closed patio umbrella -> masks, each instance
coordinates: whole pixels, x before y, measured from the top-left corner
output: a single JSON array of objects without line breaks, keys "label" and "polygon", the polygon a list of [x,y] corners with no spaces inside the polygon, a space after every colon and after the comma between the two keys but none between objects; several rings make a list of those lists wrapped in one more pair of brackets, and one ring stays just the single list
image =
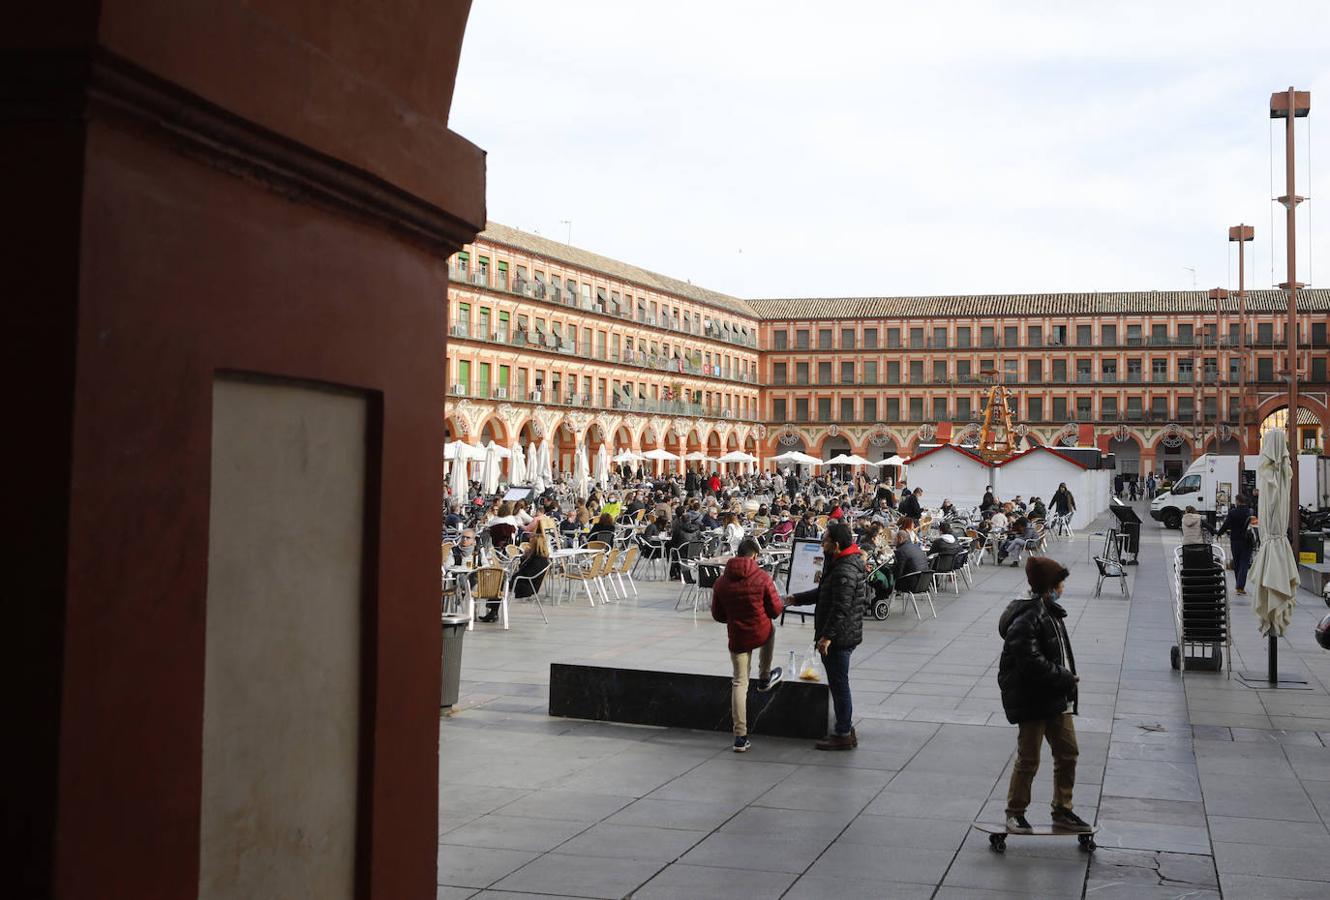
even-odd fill
[{"label": "closed patio umbrella", "polygon": [[459,506],[465,505],[469,498],[469,486],[467,477],[468,459],[462,453],[456,453],[451,463],[450,483],[452,502]]},{"label": "closed patio umbrella", "polygon": [[585,444],[579,443],[576,449],[574,458],[573,485],[578,498],[585,500],[589,494],[590,478]]},{"label": "closed patio umbrella", "polygon": [[486,447],[485,456],[482,464],[481,483],[483,492],[488,496],[497,493],[499,482],[500,457],[497,451],[498,449],[492,442]]},{"label": "closed patio umbrella", "polygon": [[539,446],[534,439],[527,445],[526,458],[526,470],[525,475],[527,480],[532,480],[536,478],[539,465]]},{"label": "closed patio umbrella", "polygon": [[514,485],[523,483],[526,478],[525,457],[515,438],[509,449],[509,484]]},{"label": "closed patio umbrella", "polygon": [[1257,470],[1257,484],[1259,492],[1258,511],[1261,543],[1252,561],[1248,579],[1256,585],[1253,610],[1259,619],[1261,634],[1282,636],[1292,616],[1299,581],[1296,564],[1288,537],[1292,467],[1285,431],[1270,428],[1264,435]]},{"label": "closed patio umbrella", "polygon": [[602,441],[599,447],[596,455],[595,476],[597,482],[602,489],[607,489],[609,485],[609,461],[606,446]]}]

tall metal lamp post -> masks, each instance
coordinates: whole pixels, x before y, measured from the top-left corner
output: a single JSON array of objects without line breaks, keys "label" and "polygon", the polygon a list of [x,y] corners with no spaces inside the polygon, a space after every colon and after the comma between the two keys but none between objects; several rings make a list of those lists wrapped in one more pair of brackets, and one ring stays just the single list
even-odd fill
[{"label": "tall metal lamp post", "polygon": [[1244,493],[1243,484],[1244,459],[1247,439],[1246,426],[1246,409],[1248,402],[1246,377],[1248,366],[1246,343],[1248,324],[1246,309],[1245,274],[1245,243],[1254,241],[1254,227],[1240,224],[1228,228],[1228,240],[1238,244],[1238,305],[1239,309],[1238,350],[1239,373],[1238,450],[1238,493]]},{"label": "tall metal lamp post", "polygon": [[1270,102],[1270,118],[1285,119],[1286,190],[1283,196],[1274,198],[1286,208],[1287,281],[1278,286],[1288,293],[1288,311],[1286,329],[1288,385],[1288,446],[1293,458],[1290,504],[1290,543],[1297,553],[1300,532],[1298,471],[1297,458],[1299,447],[1297,424],[1298,416],[1298,370],[1297,347],[1298,335],[1297,292],[1304,285],[1296,281],[1296,208],[1305,198],[1295,194],[1295,119],[1310,115],[1310,91],[1296,91],[1291,85],[1287,90],[1272,94]]}]

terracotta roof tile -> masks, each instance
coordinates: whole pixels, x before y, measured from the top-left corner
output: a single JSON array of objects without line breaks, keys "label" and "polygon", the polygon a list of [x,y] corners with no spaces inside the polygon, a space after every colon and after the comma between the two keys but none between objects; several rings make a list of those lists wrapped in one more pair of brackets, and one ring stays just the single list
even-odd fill
[{"label": "terracotta roof tile", "polygon": [[[967,318],[1046,315],[1061,316],[1117,314],[1212,314],[1216,309],[1206,290],[1184,291],[1107,292],[831,298],[752,299],[747,302],[762,320],[798,320],[908,318]],[[1247,306],[1249,313],[1268,313],[1287,310],[1286,294],[1279,290],[1248,290]],[[1299,293],[1299,312],[1330,312],[1330,289],[1306,289]],[[1220,303],[1224,312],[1238,311],[1238,299],[1233,295]]]},{"label": "terracotta roof tile", "polygon": [[488,222],[484,231],[478,236],[477,240],[506,246],[576,267],[638,284],[648,288],[699,302],[753,319],[753,311],[745,301],[569,245],[494,222]]}]

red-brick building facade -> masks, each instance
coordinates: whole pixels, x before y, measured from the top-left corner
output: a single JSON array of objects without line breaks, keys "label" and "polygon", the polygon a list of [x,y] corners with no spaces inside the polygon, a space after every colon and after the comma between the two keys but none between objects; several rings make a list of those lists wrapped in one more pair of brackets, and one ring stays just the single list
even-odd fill
[{"label": "red-brick building facade", "polygon": [[[1244,333],[1236,295],[1216,302],[1207,291],[1183,291],[862,298],[742,299],[731,297],[494,223],[451,261],[448,427],[452,436],[513,442],[553,433],[565,459],[580,438],[617,449],[723,452],[742,448],[763,458],[795,447],[825,458],[846,451],[877,460],[947,435],[957,443],[974,439],[992,377],[1010,388],[1018,429],[1029,443],[1073,442],[1081,426],[1091,425],[1098,446],[1116,453],[1122,472],[1179,471],[1199,452],[1236,449],[1245,418],[1248,451],[1256,450],[1261,424],[1278,422],[1284,399],[1286,296],[1278,290],[1248,290]],[[1310,290],[1299,294],[1300,445],[1323,448],[1330,426],[1327,409],[1330,291]]]}]

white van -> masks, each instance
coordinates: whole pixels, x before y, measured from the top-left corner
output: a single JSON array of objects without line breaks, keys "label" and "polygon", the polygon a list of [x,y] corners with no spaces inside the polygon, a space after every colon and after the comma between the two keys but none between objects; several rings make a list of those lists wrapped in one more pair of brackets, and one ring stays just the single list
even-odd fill
[{"label": "white van", "polygon": [[[1226,515],[1229,504],[1238,491],[1237,476],[1237,457],[1205,454],[1191,464],[1184,475],[1175,482],[1171,489],[1156,496],[1151,503],[1150,516],[1168,528],[1179,528],[1185,507],[1192,506],[1214,527],[1218,515]],[[1300,505],[1315,509],[1320,507],[1325,499],[1326,466],[1321,461],[1325,458],[1304,454],[1297,457],[1298,465]],[[1260,455],[1250,454],[1244,457],[1246,493],[1255,485],[1255,473]]]}]

